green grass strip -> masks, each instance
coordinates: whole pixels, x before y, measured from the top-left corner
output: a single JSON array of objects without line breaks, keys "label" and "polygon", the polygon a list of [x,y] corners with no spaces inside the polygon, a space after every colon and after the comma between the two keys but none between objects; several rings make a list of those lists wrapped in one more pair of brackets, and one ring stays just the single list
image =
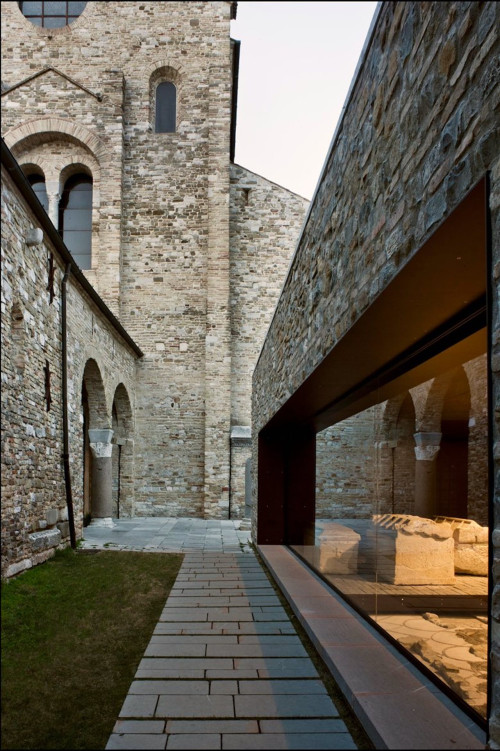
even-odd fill
[{"label": "green grass strip", "polygon": [[103,749],[107,741],[180,566],[183,555],[108,551],[74,551],[70,549],[57,553],[54,558],[10,581],[2,583],[1,618],[2,648],[2,749]]}]

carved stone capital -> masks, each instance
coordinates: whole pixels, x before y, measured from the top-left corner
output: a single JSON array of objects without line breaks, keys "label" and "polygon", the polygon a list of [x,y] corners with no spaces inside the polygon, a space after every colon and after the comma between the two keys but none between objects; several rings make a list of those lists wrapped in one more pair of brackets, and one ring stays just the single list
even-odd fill
[{"label": "carved stone capital", "polygon": [[416,445],[415,450],[416,459],[422,461],[433,461],[439,452],[442,433],[438,432],[421,432],[413,434]]},{"label": "carved stone capital", "polygon": [[89,429],[89,435],[90,447],[95,458],[110,458],[112,455],[112,445],[111,441],[113,436],[114,431],[110,429]]}]

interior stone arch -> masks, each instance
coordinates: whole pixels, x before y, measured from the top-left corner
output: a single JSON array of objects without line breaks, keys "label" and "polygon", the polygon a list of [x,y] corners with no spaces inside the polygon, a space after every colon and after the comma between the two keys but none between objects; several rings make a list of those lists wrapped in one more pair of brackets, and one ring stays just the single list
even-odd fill
[{"label": "interior stone arch", "polygon": [[113,495],[113,517],[116,518],[133,516],[134,487],[134,455],[133,412],[128,392],[124,384],[120,382],[115,391],[112,408],[113,447],[112,455]]}]

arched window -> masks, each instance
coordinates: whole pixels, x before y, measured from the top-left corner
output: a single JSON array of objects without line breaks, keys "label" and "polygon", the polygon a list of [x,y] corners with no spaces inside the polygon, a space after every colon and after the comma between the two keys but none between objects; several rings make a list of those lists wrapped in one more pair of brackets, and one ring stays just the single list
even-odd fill
[{"label": "arched window", "polygon": [[28,180],[32,188],[41,204],[48,214],[48,198],[47,196],[45,179],[43,175],[37,174],[28,174]]},{"label": "arched window", "polygon": [[66,181],[59,206],[59,230],[66,245],[71,252],[77,264],[83,269],[91,269],[92,202],[92,180],[87,174],[75,174]]},{"label": "arched window", "polygon": [[156,114],[155,127],[155,132],[158,133],[176,132],[176,87],[171,81],[164,81],[159,83],[156,89],[156,105],[155,110]]},{"label": "arched window", "polygon": [[40,0],[35,2],[19,2],[19,7],[24,16],[33,24],[47,28],[59,28],[70,24],[82,13],[87,3],[69,0],[59,1],[50,1]]}]

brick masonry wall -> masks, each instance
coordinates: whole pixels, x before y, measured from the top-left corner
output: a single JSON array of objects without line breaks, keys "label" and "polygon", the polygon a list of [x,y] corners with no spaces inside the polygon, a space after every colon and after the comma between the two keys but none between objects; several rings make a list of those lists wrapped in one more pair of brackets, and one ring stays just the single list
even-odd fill
[{"label": "brick masonry wall", "polygon": [[[98,162],[99,170],[93,185],[99,191],[99,207],[95,213],[99,242],[94,254],[95,266],[87,276],[120,317],[127,330],[139,341],[145,353],[138,379],[136,426],[136,512],[145,514],[226,515],[229,478],[228,434],[230,422],[229,317],[229,137],[231,90],[230,3],[168,3],[90,2],[78,20],[63,29],[47,30],[34,27],[13,3],[4,3],[3,30],[9,49],[3,65],[4,82],[10,86],[50,65],[73,80],[49,72],[3,96],[8,101],[3,128],[14,139],[27,120],[40,119],[44,113],[52,117],[46,128],[61,133],[66,140],[76,140],[67,121],[77,121],[81,138]],[[154,134],[154,83],[161,78],[161,71],[174,72],[178,91],[177,133]],[[28,136],[12,145],[17,156],[39,156],[40,138]],[[52,146],[52,163],[58,158],[57,148]]]},{"label": "brick masonry wall", "polygon": [[[134,458],[135,512],[142,515],[178,515],[227,516],[230,482],[243,475],[245,465],[230,468],[230,425],[250,423],[251,374],[293,250],[307,202],[299,197],[229,163],[232,81],[230,30],[230,2],[90,2],[75,23],[60,29],[42,29],[25,19],[15,2],[2,4],[3,65],[2,132],[20,164],[37,166],[45,174],[49,197],[55,205],[66,175],[80,168],[93,176],[92,268],[85,275],[145,352],[138,368]],[[178,111],[176,133],[155,133],[155,85],[166,77],[176,82]],[[250,221],[248,208],[240,210],[240,179],[249,185],[255,217]],[[245,492],[238,480],[234,493]],[[268,271],[273,282],[263,284]]]},{"label": "brick masonry wall", "polygon": [[[307,200],[234,163],[231,167],[230,209],[230,300],[231,322],[231,425],[251,427],[251,399],[252,375],[291,261],[309,203]],[[231,454],[231,515],[237,518],[245,514],[245,467],[252,448],[239,446]]]},{"label": "brick masonry wall", "polygon": [[[2,425],[2,575],[10,576],[41,562],[51,555],[58,546],[65,546],[70,542],[62,459],[63,443],[61,390],[62,386],[61,289],[64,266],[46,235],[41,243],[32,246],[26,243],[27,233],[40,225],[2,167]],[[67,299],[68,394],[70,461],[76,534],[81,538],[83,522],[82,412],[81,397],[85,364],[93,358],[100,370],[106,407],[95,413],[93,427],[110,427],[114,394],[120,383],[125,388],[133,406],[135,395],[135,378],[136,356],[84,290],[70,276]],[[49,256],[54,255],[54,299],[50,302],[48,286]],[[46,396],[47,364],[50,384],[50,410]],[[96,397],[89,385],[89,401]]]},{"label": "brick masonry wall", "polygon": [[[497,529],[500,457],[498,423],[500,399],[500,330],[497,289],[500,272],[500,174],[498,114],[499,90],[499,5],[493,2],[407,3],[399,2],[382,4],[372,39],[312,204],[311,212],[299,244],[253,379],[253,416],[254,509],[257,495],[256,467],[258,433],[388,284],[407,261],[484,175],[489,172],[493,263],[491,284],[493,433],[496,478],[493,541],[495,547],[494,592],[492,603],[492,654],[493,694],[490,727],[492,748],[500,747],[500,578],[500,533]],[[267,377],[272,368],[275,378]]]},{"label": "brick masonry wall", "polygon": [[309,203],[309,201],[234,163],[231,167],[231,296],[230,300],[232,337],[231,355],[232,371],[232,423],[238,425],[251,425],[251,381],[253,370],[263,343],[291,261]]}]

